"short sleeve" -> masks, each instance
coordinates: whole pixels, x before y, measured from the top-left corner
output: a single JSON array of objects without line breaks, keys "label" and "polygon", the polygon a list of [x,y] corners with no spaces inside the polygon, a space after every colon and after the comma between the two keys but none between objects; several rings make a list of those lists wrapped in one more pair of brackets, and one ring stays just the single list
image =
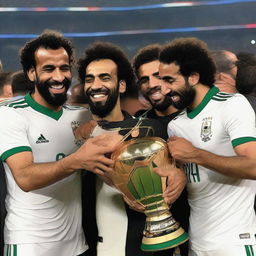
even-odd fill
[{"label": "short sleeve", "polygon": [[23,116],[13,108],[2,106],[0,109],[0,118],[1,122],[0,129],[0,151],[1,159],[4,161],[10,156],[20,152],[27,151],[31,151],[31,148],[28,139],[27,135],[28,125],[24,116]]},{"label": "short sleeve", "polygon": [[255,113],[253,109],[248,101],[243,95],[239,94],[235,94],[233,97],[228,100],[225,106],[225,110],[223,110],[223,119],[225,130],[229,134],[233,147],[235,147],[241,144],[251,141],[256,141],[256,130],[255,117]]}]

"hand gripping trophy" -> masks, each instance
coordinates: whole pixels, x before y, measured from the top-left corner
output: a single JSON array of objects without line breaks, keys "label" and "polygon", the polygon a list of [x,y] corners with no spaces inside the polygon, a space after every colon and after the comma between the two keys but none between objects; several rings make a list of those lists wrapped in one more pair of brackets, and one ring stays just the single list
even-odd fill
[{"label": "hand gripping trophy", "polygon": [[[145,251],[159,251],[174,247],[187,241],[188,235],[173,217],[169,210],[169,206],[164,201],[162,195],[166,187],[166,177],[160,177],[155,171],[156,168],[161,168],[161,172],[174,167],[175,163],[171,160],[166,142],[162,139],[158,137],[150,137],[148,131],[144,133],[140,134],[142,129],[145,126],[140,119],[128,132],[126,128],[123,130],[124,134],[122,140],[110,157],[115,161],[114,167],[114,171],[108,174],[112,184],[122,193],[127,202],[132,208],[134,204],[140,205],[147,217],[143,234],[141,249]],[[104,122],[96,127],[89,122],[83,126],[83,138],[88,138],[90,134],[97,135],[112,131],[103,126]],[[123,120],[123,127],[129,126]],[[114,129],[115,133],[119,129]],[[128,137],[132,139],[126,141]],[[139,138],[139,133],[141,137]]]},{"label": "hand gripping trophy", "polygon": [[142,240],[141,249],[145,251],[159,251],[174,247],[188,240],[188,235],[180,225],[175,220],[169,210],[169,206],[164,201],[162,195],[166,187],[166,177],[161,177],[153,170],[156,168],[160,168],[164,171],[173,166],[166,143],[164,140],[158,137],[144,137],[142,138],[138,138],[127,141],[122,141],[118,148],[112,154],[112,159],[115,160],[114,171],[110,177],[115,186],[124,196],[130,204],[137,203],[144,207],[144,212],[147,216]]}]

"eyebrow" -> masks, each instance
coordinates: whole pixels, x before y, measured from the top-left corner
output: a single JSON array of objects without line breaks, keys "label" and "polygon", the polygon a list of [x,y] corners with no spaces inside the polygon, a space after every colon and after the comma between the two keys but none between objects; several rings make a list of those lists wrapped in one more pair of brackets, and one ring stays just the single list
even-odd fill
[{"label": "eyebrow", "polygon": [[[149,78],[150,75],[144,75],[146,76],[141,76],[139,80],[139,81],[145,79],[145,78]],[[159,71],[155,72],[151,75],[155,76],[159,76],[159,72],[157,72]]]},{"label": "eyebrow", "polygon": [[[97,76],[101,78],[107,76],[111,77],[112,76],[108,73],[102,73]],[[85,77],[94,77],[96,76],[92,74],[89,74],[85,75]]]},{"label": "eyebrow", "polygon": [[56,66],[53,64],[47,64],[41,67],[44,68],[51,68]]},{"label": "eyebrow", "polygon": [[65,67],[70,67],[70,65],[68,64],[63,64],[59,66],[57,66],[53,64],[47,64],[41,67],[44,68],[52,68]]},{"label": "eyebrow", "polygon": [[147,75],[143,76],[142,75],[139,79],[139,81],[144,79],[147,78],[148,80],[149,76]]},{"label": "eyebrow", "polygon": [[164,76],[160,78],[163,80],[170,79],[176,79],[174,77],[170,76]]}]

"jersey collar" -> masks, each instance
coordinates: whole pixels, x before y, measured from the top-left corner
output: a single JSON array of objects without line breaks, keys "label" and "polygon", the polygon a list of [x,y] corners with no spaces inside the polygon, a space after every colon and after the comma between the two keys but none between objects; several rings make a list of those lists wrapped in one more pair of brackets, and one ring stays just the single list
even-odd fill
[{"label": "jersey collar", "polygon": [[25,99],[29,106],[38,112],[39,112],[52,118],[56,120],[57,120],[62,116],[63,110],[62,108],[60,111],[56,112],[48,108],[41,105],[34,100],[29,93],[25,95]]},{"label": "jersey collar", "polygon": [[205,96],[200,104],[194,109],[190,112],[187,111],[187,114],[188,118],[192,119],[198,115],[208,103],[214,95],[216,95],[219,91],[220,90],[216,87],[214,86],[210,88],[210,89]]}]

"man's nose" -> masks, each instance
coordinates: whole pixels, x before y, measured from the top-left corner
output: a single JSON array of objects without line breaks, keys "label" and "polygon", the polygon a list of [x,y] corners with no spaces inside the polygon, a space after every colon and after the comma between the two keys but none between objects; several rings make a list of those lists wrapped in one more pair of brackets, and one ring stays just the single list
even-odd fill
[{"label": "man's nose", "polygon": [[153,76],[149,79],[149,85],[148,83],[149,87],[149,88],[153,88],[159,86],[160,84],[160,79],[157,78]]},{"label": "man's nose", "polygon": [[163,95],[167,95],[170,91],[171,93],[171,88],[169,88],[167,84],[162,80],[160,82],[161,88],[161,92]]},{"label": "man's nose", "polygon": [[56,69],[55,71],[54,69],[53,79],[54,81],[61,82],[65,79],[65,77],[62,71],[58,69]]},{"label": "man's nose", "polygon": [[102,87],[102,83],[100,79],[101,78],[96,77],[93,82],[91,88],[96,89],[101,88]]}]

